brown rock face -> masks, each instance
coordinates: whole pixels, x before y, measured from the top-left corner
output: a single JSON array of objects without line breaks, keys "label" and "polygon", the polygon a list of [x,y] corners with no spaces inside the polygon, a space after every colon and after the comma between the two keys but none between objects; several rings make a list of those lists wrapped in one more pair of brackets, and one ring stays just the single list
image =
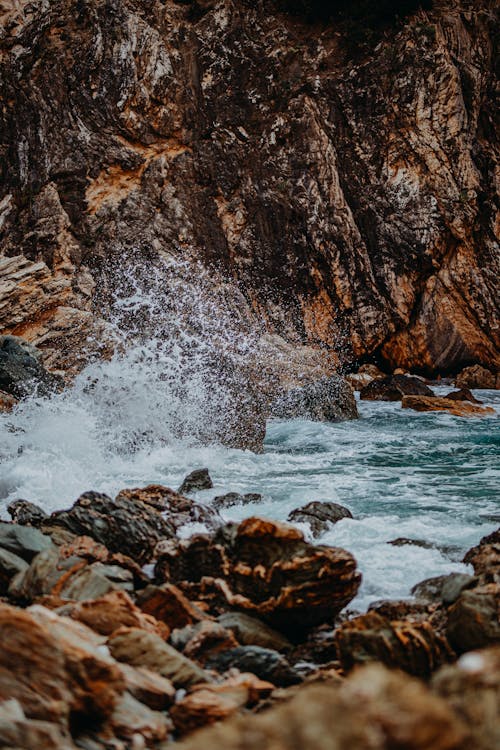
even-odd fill
[{"label": "brown rock face", "polygon": [[198,593],[216,595],[231,606],[263,619],[284,632],[291,633],[305,629],[334,617],[356,595],[362,576],[356,571],[356,562],[350,553],[342,549],[324,546],[314,546],[305,542],[302,532],[289,525],[253,516],[237,525],[229,524],[218,531],[213,537],[197,536],[186,542],[181,542],[166,549],[158,562],[156,570],[159,575],[198,589]]},{"label": "brown rock face", "polygon": [[494,134],[493,88],[494,0],[442,0],[384,31],[381,42],[354,47],[350,29],[339,22],[316,26],[277,11],[274,5],[238,1],[217,3],[114,2],[59,0],[48,3],[4,2],[0,43],[0,93],[4,106],[0,115],[0,330],[25,336],[45,349],[46,364],[78,368],[106,305],[116,266],[132,250],[146,263],[163,252],[187,260],[198,258],[240,282],[241,317],[260,316],[270,331],[295,340],[334,347],[347,362],[374,353],[388,365],[429,371],[458,369],[470,363],[498,364],[500,344],[496,296],[499,272],[494,176],[499,157]]},{"label": "brown rock face", "polygon": [[402,400],[402,407],[411,409],[422,412],[427,412],[442,411],[450,413],[456,416],[461,416],[465,417],[472,416],[486,416],[495,414],[495,410],[490,407],[479,406],[466,401],[458,401],[446,398],[421,396],[404,396]]}]

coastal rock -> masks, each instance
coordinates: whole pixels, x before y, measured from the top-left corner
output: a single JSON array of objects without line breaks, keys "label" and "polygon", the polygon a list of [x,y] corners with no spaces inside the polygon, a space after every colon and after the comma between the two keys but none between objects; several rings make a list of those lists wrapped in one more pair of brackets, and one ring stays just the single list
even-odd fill
[{"label": "coastal rock", "polygon": [[7,506],[7,510],[14,523],[24,526],[32,526],[36,528],[39,528],[44,520],[48,518],[48,514],[41,508],[35,504],[21,499],[19,499],[12,502]]},{"label": "coastal rock", "polygon": [[425,385],[419,378],[403,375],[393,375],[370,381],[368,385],[361,389],[360,394],[360,399],[365,400],[401,401],[404,396],[409,395],[415,395],[429,397],[433,396],[432,390]]},{"label": "coastal rock", "polygon": [[452,604],[460,595],[464,590],[474,587],[478,582],[478,578],[467,574],[459,573],[452,573],[427,579],[419,583],[412,587],[411,592],[417,600],[420,600],[441,602],[446,605]]},{"label": "coastal rock", "polygon": [[209,474],[208,469],[204,468],[195,470],[185,477],[181,485],[178,490],[178,494],[189,494],[198,491],[213,488],[213,483]]},{"label": "coastal rock", "polygon": [[5,594],[8,590],[11,580],[17,575],[23,574],[29,567],[28,563],[20,557],[12,553],[5,549],[0,548],[0,595]]},{"label": "coastal rock", "polygon": [[94,492],[87,492],[80,496],[71,509],[54,512],[41,528],[47,528],[60,526],[78,535],[86,535],[104,545],[112,552],[126,552],[131,558],[140,563],[146,563],[152,559],[156,544],[162,539],[171,538],[175,532],[173,526],[153,507],[148,503],[122,494],[113,500],[106,495]]},{"label": "coastal rock", "polygon": [[272,626],[288,634],[301,631],[332,618],[354,597],[359,587],[361,578],[352,555],[340,548],[310,545],[304,541],[303,533],[291,526],[274,521],[252,517],[238,524],[227,524],[210,537],[200,535],[173,545],[160,558],[155,569],[158,577],[192,586],[199,595],[216,594],[231,607],[263,619]]},{"label": "coastal rock", "polygon": [[172,723],[165,714],[151,709],[125,691],[119,698],[109,720],[108,724],[116,737],[129,741],[137,741],[138,737],[142,738],[143,742],[150,746],[167,738],[169,731],[173,728]]},{"label": "coastal rock", "polygon": [[154,671],[141,667],[134,667],[128,664],[122,662],[120,665],[120,670],[124,679],[126,690],[139,701],[143,704],[157,711],[162,711],[168,708],[174,702],[175,696],[175,689],[171,682]]},{"label": "coastal rock", "polygon": [[166,583],[160,586],[150,585],[138,593],[137,602],[142,611],[166,624],[171,629],[182,628],[187,625],[203,620],[207,615],[187,599],[179,588],[172,584]]},{"label": "coastal rock", "polygon": [[497,530],[486,536],[481,539],[478,545],[470,549],[464,557],[463,562],[472,565],[477,576],[480,576],[482,581],[500,583],[500,529]]},{"label": "coastal rock", "polygon": [[350,670],[354,665],[374,661],[379,661],[392,668],[398,668],[415,676],[426,677],[442,664],[452,659],[453,653],[445,638],[437,633],[428,622],[413,620],[390,621],[374,611],[343,623],[336,631],[336,639],[340,659],[345,670]]},{"label": "coastal rock", "polygon": [[459,388],[464,388],[468,389],[472,388],[487,389],[493,389],[498,388],[497,378],[492,371],[480,365],[476,365],[464,368],[455,379],[455,385]]},{"label": "coastal rock", "polygon": [[217,496],[212,500],[211,507],[215,508],[218,511],[233,507],[237,505],[257,504],[261,502],[262,498],[262,495],[255,493],[240,494],[235,492],[230,492],[223,495]]},{"label": "coastal rock", "polygon": [[10,394],[0,391],[0,413],[10,413],[19,402],[19,400]]},{"label": "coastal rock", "polygon": [[368,374],[356,373],[349,373],[344,377],[354,391],[359,391],[370,383],[371,383],[374,378]]},{"label": "coastal rock", "polygon": [[60,379],[46,370],[40,362],[40,354],[31,344],[19,337],[10,335],[1,335],[0,340],[0,390],[16,398],[21,398],[34,393],[41,395],[46,395],[54,391],[60,383]]},{"label": "coastal rock", "polygon": [[463,417],[474,416],[486,416],[495,414],[495,410],[490,407],[485,407],[470,403],[466,401],[458,401],[434,396],[430,397],[422,396],[414,396],[404,396],[402,400],[402,408],[407,408],[422,412],[444,411],[454,415]]},{"label": "coastal rock", "polygon": [[271,628],[264,622],[241,612],[228,612],[219,616],[218,620],[223,627],[233,632],[238,642],[242,645],[249,645],[258,646],[279,651],[286,651],[293,646],[282,634]]},{"label": "coastal rock", "polygon": [[276,651],[258,646],[247,645],[223,651],[207,660],[206,666],[222,673],[232,668],[236,668],[243,672],[249,672],[264,680],[279,686],[286,686],[300,683],[302,679],[298,672],[292,668],[284,656]]},{"label": "coastal rock", "polygon": [[313,501],[291,512],[286,520],[292,523],[296,522],[307,523],[310,525],[313,536],[317,537],[326,532],[331,526],[344,518],[353,518],[352,513],[345,507],[336,503],[328,501]]},{"label": "coastal rock", "polygon": [[500,584],[492,583],[469,590],[463,591],[453,605],[448,609],[447,636],[454,649],[459,653],[481,648],[500,643]]},{"label": "coastal rock", "polygon": [[15,750],[32,750],[40,748],[49,748],[53,750],[76,750],[68,730],[56,723],[27,718],[18,700],[12,699],[0,703],[0,747],[8,749],[15,748]]},{"label": "coastal rock", "polygon": [[344,420],[355,419],[359,417],[354,395],[352,389],[345,379],[339,376],[332,376],[305,385],[301,387],[293,388],[279,396],[270,406],[270,415],[282,419],[293,419],[297,418],[318,421],[336,422]]},{"label": "coastal rock", "polygon": [[20,557],[29,563],[39,552],[52,548],[52,543],[49,537],[45,535],[35,528],[26,527],[18,524],[0,521],[0,548],[8,551]]},{"label": "coastal rock", "polygon": [[448,400],[461,401],[467,401],[478,404],[482,404],[483,402],[475,398],[471,391],[467,388],[460,388],[459,390],[450,392],[443,397]]},{"label": "coastal rock", "polygon": [[358,369],[358,374],[369,375],[373,379],[377,379],[384,378],[386,375],[380,368],[373,364],[368,363],[361,365]]},{"label": "coastal rock", "polygon": [[220,653],[236,648],[238,644],[232,632],[224,628],[219,622],[214,622],[211,618],[176,631],[172,634],[171,641],[172,645],[176,648],[183,651],[186,656],[204,665],[209,661],[217,658]]}]

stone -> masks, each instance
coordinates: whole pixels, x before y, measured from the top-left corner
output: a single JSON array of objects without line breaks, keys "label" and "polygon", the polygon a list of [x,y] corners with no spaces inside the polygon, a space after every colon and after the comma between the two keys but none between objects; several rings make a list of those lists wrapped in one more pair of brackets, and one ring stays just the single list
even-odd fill
[{"label": "stone", "polygon": [[494,389],[498,387],[496,380],[495,374],[485,367],[478,365],[474,365],[465,368],[458,374],[455,380],[455,385],[459,388],[464,388],[468,389],[472,388],[485,389]]},{"label": "stone", "polygon": [[20,703],[15,698],[0,703],[0,746],[5,749],[26,750],[33,750],[40,748],[50,748],[50,750],[76,750],[68,730],[56,723],[26,718]]},{"label": "stone", "polygon": [[415,395],[429,397],[433,397],[433,392],[419,378],[403,375],[394,375],[374,380],[366,386],[360,390],[360,399],[365,400],[400,401],[407,395]]},{"label": "stone", "polygon": [[335,635],[340,660],[344,669],[350,671],[355,665],[372,661],[379,661],[392,668],[398,668],[415,676],[426,677],[442,664],[452,660],[453,653],[445,638],[434,630],[430,622],[413,620],[390,621],[375,612],[369,612],[344,623],[337,629]]},{"label": "stone", "polygon": [[0,521],[0,547],[16,555],[29,562],[40,552],[52,547],[52,543],[49,537],[43,534],[38,529],[22,526],[17,524]]},{"label": "stone", "polygon": [[142,611],[165,623],[170,629],[181,628],[194,622],[198,622],[206,618],[206,614],[187,599],[179,588],[172,584],[166,583],[161,586],[149,585],[137,594],[137,602]]},{"label": "stone", "polygon": [[10,413],[19,402],[19,400],[10,394],[0,391],[0,413]]},{"label": "stone", "polygon": [[430,397],[420,396],[404,396],[402,400],[402,408],[412,409],[421,412],[446,412],[458,417],[483,416],[494,415],[496,411],[492,408],[472,404],[467,401],[456,401],[434,396]]},{"label": "stone", "polygon": [[139,701],[126,691],[119,699],[109,720],[109,724],[116,736],[128,741],[134,740],[136,742],[139,735],[147,745],[151,745],[166,739],[169,732],[173,727],[171,722],[165,714],[151,709]]},{"label": "stone", "polygon": [[211,503],[211,507],[215,508],[218,511],[240,505],[259,504],[262,500],[262,495],[255,493],[240,494],[235,492],[230,492],[214,498]]},{"label": "stone", "polygon": [[473,566],[475,574],[481,578],[484,582],[495,582],[500,583],[500,529],[497,530],[486,536],[481,539],[478,545],[470,549],[463,558],[463,562]]},{"label": "stone", "polygon": [[108,646],[114,658],[137,667],[144,667],[153,671],[170,680],[175,687],[187,687],[202,682],[210,682],[209,677],[205,671],[162,640],[157,634],[136,628],[123,628],[114,633],[108,640]]},{"label": "stone", "polygon": [[104,494],[88,492],[80,496],[71,509],[54,512],[46,523],[51,526],[60,526],[78,535],[87,535],[105,546],[112,552],[125,552],[134,560],[140,563],[146,563],[152,559],[156,544],[162,539],[174,536],[174,528],[158,511],[145,502],[120,495],[114,500]]},{"label": "stone", "polygon": [[451,391],[443,397],[448,400],[461,401],[466,401],[478,404],[482,404],[483,402],[477,399],[468,388],[460,388],[459,390]]},{"label": "stone", "polygon": [[297,418],[325,422],[335,422],[359,418],[358,411],[352,389],[345,379],[339,376],[330,376],[300,387],[293,388],[284,393],[274,400],[270,407],[271,416],[283,419],[293,419]]},{"label": "stone", "polygon": [[421,616],[428,620],[432,606],[431,601],[399,600],[380,600],[369,603],[368,612],[375,612],[387,620],[403,620],[410,617]]},{"label": "stone", "polygon": [[426,579],[412,587],[411,592],[417,600],[441,602],[448,606],[456,600],[463,590],[473,587],[478,583],[478,578],[467,574],[459,573],[453,573]]},{"label": "stone", "polygon": [[365,373],[349,373],[344,376],[346,380],[354,391],[359,391],[370,383],[371,383],[374,378],[370,375]]},{"label": "stone", "polygon": [[193,471],[185,477],[181,485],[178,490],[179,495],[188,494],[194,492],[213,488],[213,484],[208,469],[204,468],[202,469],[198,469]]},{"label": "stone", "polygon": [[0,390],[16,398],[21,398],[34,393],[41,395],[46,395],[56,390],[60,383],[60,379],[47,371],[40,361],[40,354],[26,341],[20,337],[9,335],[1,335],[0,340]]},{"label": "stone", "polygon": [[67,726],[72,714],[87,717],[93,721],[109,716],[124,688],[124,683],[119,669],[109,655],[101,650],[99,638],[83,625],[62,617],[42,607],[32,607],[25,611],[6,605],[0,605],[0,638],[3,646],[0,652],[0,699],[17,698],[27,717],[47,721],[52,721]]},{"label": "stone", "polygon": [[500,643],[500,583],[491,583],[468,590],[464,590],[448,610],[448,617],[446,630],[447,636],[454,649],[460,653]]},{"label": "stone", "polygon": [[120,670],[124,679],[126,690],[135,698],[143,704],[157,711],[162,711],[168,708],[175,701],[175,689],[170,680],[149,669],[142,667],[134,667],[128,664],[120,663]]},{"label": "stone", "polygon": [[183,526],[192,523],[204,524],[209,529],[214,529],[223,523],[215,509],[186,497],[171,489],[160,485],[149,485],[143,488],[122,490],[117,497],[117,502],[124,498],[128,501],[141,502],[151,505],[161,512],[165,521],[176,531]]},{"label": "stone", "polygon": [[196,596],[216,596],[228,606],[258,617],[287,635],[296,634],[334,617],[355,595],[359,587],[361,578],[352,555],[343,549],[324,546],[314,546],[305,542],[302,532],[290,525],[252,516],[239,524],[227,524],[212,535],[199,535],[188,540],[175,543],[169,549],[165,549],[156,566],[156,575],[191,589]]},{"label": "stone", "polygon": [[39,528],[44,520],[48,518],[48,514],[36,504],[20,499],[11,502],[6,508],[14,523],[24,526],[31,526],[37,528]]},{"label": "stone", "polygon": [[376,365],[367,363],[362,365],[358,369],[358,374],[369,375],[372,379],[385,378],[385,373],[381,370]]},{"label": "stone", "polygon": [[0,595],[3,595],[7,593],[11,580],[17,575],[23,574],[27,570],[29,566],[27,562],[18,556],[0,547]]},{"label": "stone", "polygon": [[345,518],[353,518],[352,513],[346,507],[330,501],[313,501],[291,512],[286,520],[292,523],[297,522],[310,524],[313,537],[317,537],[323,534],[329,530],[330,526]]},{"label": "stone", "polygon": [[232,668],[236,668],[243,672],[249,672],[264,680],[279,686],[286,686],[300,683],[302,679],[298,672],[292,668],[284,656],[275,650],[258,646],[248,645],[222,651],[207,660],[206,666],[222,673]]},{"label": "stone", "polygon": [[188,657],[204,665],[209,661],[217,657],[219,653],[223,652],[236,648],[238,644],[231,630],[227,630],[219,623],[212,620],[205,620],[176,631],[172,635],[171,642],[174,647],[182,649],[183,653]]},{"label": "stone", "polygon": [[258,646],[279,651],[286,651],[292,647],[291,642],[277,631],[269,627],[265,622],[241,612],[226,612],[219,616],[218,620],[225,629],[231,630],[240,644],[245,645]]}]

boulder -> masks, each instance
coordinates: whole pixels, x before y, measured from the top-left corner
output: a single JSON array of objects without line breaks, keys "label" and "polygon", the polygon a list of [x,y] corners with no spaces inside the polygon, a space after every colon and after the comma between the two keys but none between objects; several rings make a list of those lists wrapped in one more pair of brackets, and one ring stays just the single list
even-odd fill
[{"label": "boulder", "polygon": [[142,611],[165,623],[170,629],[181,628],[189,624],[203,620],[207,615],[187,599],[179,588],[172,584],[166,583],[161,586],[149,585],[137,594],[137,602]]},{"label": "boulder", "polygon": [[203,665],[211,659],[216,657],[222,652],[236,648],[238,644],[232,632],[226,629],[218,622],[209,619],[186,627],[180,630],[174,631],[171,638],[171,643],[176,649],[180,650],[188,657],[195,660]]},{"label": "boulder", "polygon": [[354,373],[348,373],[345,377],[345,379],[349,384],[354,391],[359,391],[370,383],[371,383],[374,378],[370,374]]},{"label": "boulder", "polygon": [[120,663],[120,670],[124,679],[126,690],[139,701],[150,708],[159,711],[165,710],[174,702],[175,696],[175,688],[169,680],[155,672],[143,667],[134,667],[128,664]]},{"label": "boulder", "polygon": [[176,531],[184,525],[192,523],[202,523],[209,529],[214,529],[222,525],[223,521],[214,508],[204,505],[182,495],[167,487],[160,485],[149,485],[143,488],[122,490],[118,495],[116,501],[127,500],[147,504],[157,509],[168,524]]},{"label": "boulder", "polygon": [[308,544],[299,530],[287,524],[260,518],[252,517],[238,524],[227,524],[211,536],[198,535],[188,540],[172,543],[159,559],[155,571],[158,578],[179,582],[191,589],[197,597],[217,595],[224,604],[262,619],[283,632],[295,634],[334,617],[356,595],[361,579],[353,556],[343,549]]},{"label": "boulder", "polygon": [[418,378],[405,375],[393,375],[374,380],[366,386],[360,390],[360,399],[365,400],[401,401],[403,396],[414,395],[432,397],[434,393]]},{"label": "boulder", "polygon": [[474,365],[465,368],[458,374],[455,380],[455,385],[459,388],[493,389],[498,388],[497,376],[490,370],[480,365]]},{"label": "boulder", "polygon": [[20,557],[4,549],[0,548],[0,595],[7,593],[11,580],[17,575],[22,574],[27,570],[29,566],[27,562]]},{"label": "boulder", "polygon": [[287,520],[292,523],[298,522],[303,523],[309,523],[313,536],[317,537],[326,532],[334,524],[344,518],[353,518],[352,513],[346,507],[330,501],[313,501],[289,513]]},{"label": "boulder", "polygon": [[448,605],[453,603],[465,589],[474,587],[478,582],[478,578],[467,574],[459,573],[453,573],[426,579],[412,587],[411,592],[417,600],[422,600],[432,602],[439,602]]},{"label": "boulder", "polygon": [[429,622],[413,619],[390,621],[376,612],[369,612],[344,623],[336,630],[336,637],[339,656],[344,670],[350,670],[357,664],[362,664],[368,661],[379,661],[392,668],[398,668],[415,676],[426,677],[442,664],[453,659],[453,653],[445,638],[434,630]]},{"label": "boulder", "polygon": [[10,413],[19,402],[19,400],[10,394],[0,391],[0,413]]},{"label": "boulder", "polygon": [[235,492],[230,492],[221,496],[217,496],[212,500],[211,507],[215,508],[217,511],[232,507],[239,505],[256,504],[260,503],[262,500],[262,495],[255,493],[240,494]]},{"label": "boulder", "polygon": [[29,562],[40,552],[52,547],[51,539],[40,531],[34,528],[22,526],[18,524],[0,521],[0,548],[8,551]]},{"label": "boulder", "polygon": [[245,645],[259,646],[264,648],[273,649],[277,651],[286,651],[292,647],[291,642],[280,633],[270,627],[265,623],[258,619],[250,616],[241,612],[228,612],[219,616],[218,620],[224,628],[231,630],[240,644]]},{"label": "boulder", "polygon": [[452,391],[443,397],[449,400],[460,401],[467,401],[478,404],[482,404],[483,402],[475,398],[471,391],[467,388],[462,388],[456,391]]},{"label": "boulder", "polygon": [[482,416],[495,415],[494,408],[481,406],[464,401],[458,401],[434,396],[430,397],[410,395],[412,396],[404,396],[402,400],[402,408],[412,409],[421,412],[427,412],[442,411],[447,412],[455,416],[465,417],[474,416]]},{"label": "boulder", "polygon": [[137,738],[141,738],[143,743],[150,746],[167,738],[169,731],[173,728],[172,721],[163,713],[153,710],[139,701],[132,695],[126,692],[119,697],[113,712],[108,721],[108,725],[115,736],[129,742],[133,742],[137,747]]},{"label": "boulder", "polygon": [[14,523],[24,526],[31,526],[36,528],[40,527],[44,520],[48,519],[48,514],[41,508],[35,504],[21,499],[19,499],[12,502],[7,506],[7,510]]},{"label": "boulder", "polygon": [[384,372],[379,369],[376,365],[367,363],[362,365],[358,369],[358,374],[369,375],[373,379],[383,378],[386,376]]},{"label": "boulder", "polygon": [[286,686],[300,683],[302,679],[299,673],[293,669],[283,655],[274,650],[257,646],[248,645],[222,651],[206,661],[206,666],[222,673],[232,668],[236,668],[243,672],[249,672],[264,680],[279,686]]},{"label": "boulder", "polygon": [[122,493],[113,500],[105,494],[88,492],[80,496],[71,509],[54,512],[41,528],[48,530],[58,526],[78,535],[86,535],[104,545],[112,552],[125,552],[133,559],[142,564],[151,560],[157,543],[162,539],[173,537],[175,533],[174,527],[149,503]]},{"label": "boulder", "polygon": [[276,398],[271,405],[270,410],[271,416],[283,419],[292,419],[296,418],[320,421],[335,422],[359,418],[358,412],[352,388],[342,376],[335,375],[312,382],[300,387],[291,388]]},{"label": "boulder", "polygon": [[500,583],[491,583],[468,590],[463,591],[448,611],[447,636],[454,649],[459,653],[500,643]]},{"label": "boulder", "polygon": [[0,746],[6,750],[12,749],[19,750],[35,750],[49,748],[53,750],[77,750],[71,738],[69,731],[57,723],[27,718],[20,703],[15,699],[10,699],[0,704]]},{"label": "boulder", "polygon": [[201,468],[193,471],[185,477],[178,491],[181,495],[212,488],[213,484],[207,468]]},{"label": "boulder", "polygon": [[477,576],[480,576],[482,581],[487,582],[495,582],[500,583],[500,529],[497,530],[486,536],[481,539],[478,545],[470,549],[464,557],[463,562],[472,565]]},{"label": "boulder", "polygon": [[47,370],[40,362],[40,353],[36,348],[20,337],[9,335],[1,335],[0,340],[0,390],[16,398],[22,398],[34,393],[41,395],[47,395],[53,392],[61,385],[61,379]]}]

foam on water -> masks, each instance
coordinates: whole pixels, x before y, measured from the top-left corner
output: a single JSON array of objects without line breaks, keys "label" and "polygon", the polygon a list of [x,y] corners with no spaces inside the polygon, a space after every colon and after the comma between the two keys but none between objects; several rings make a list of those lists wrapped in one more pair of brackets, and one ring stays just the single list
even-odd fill
[{"label": "foam on water", "polygon": [[[332,500],[348,507],[355,517],[338,522],[320,541],[343,546],[355,553],[364,577],[361,593],[351,606],[363,608],[375,599],[407,596],[412,585],[427,577],[465,568],[459,561],[467,548],[498,526],[500,511],[498,453],[500,438],[498,417],[462,419],[439,413],[421,414],[401,409],[400,404],[360,402],[360,420],[338,424],[320,424],[297,420],[269,422],[263,455],[223,448],[215,442],[234,383],[218,382],[213,365],[214,351],[241,356],[253,348],[255,341],[229,307],[207,294],[201,271],[193,285],[186,268],[169,265],[149,272],[146,280],[135,270],[123,270],[123,281],[112,307],[112,320],[121,345],[112,361],[91,363],[65,392],[50,399],[31,399],[21,404],[12,414],[0,415],[0,505],[3,514],[9,501],[21,497],[38,503],[48,511],[69,506],[81,492],[91,489],[112,494],[125,487],[157,483],[178,487],[187,472],[206,465],[216,485],[212,490],[198,493],[198,499],[209,504],[214,496],[230,491],[262,493],[261,504],[229,509],[224,517],[237,520],[254,513],[284,520],[290,511],[312,500]],[[398,536],[426,542],[426,546],[393,546],[387,543]],[[500,392],[477,391],[479,397],[499,410]],[[168,292],[161,293],[166,273],[169,277]],[[199,439],[199,424],[204,426],[204,439]]]}]

